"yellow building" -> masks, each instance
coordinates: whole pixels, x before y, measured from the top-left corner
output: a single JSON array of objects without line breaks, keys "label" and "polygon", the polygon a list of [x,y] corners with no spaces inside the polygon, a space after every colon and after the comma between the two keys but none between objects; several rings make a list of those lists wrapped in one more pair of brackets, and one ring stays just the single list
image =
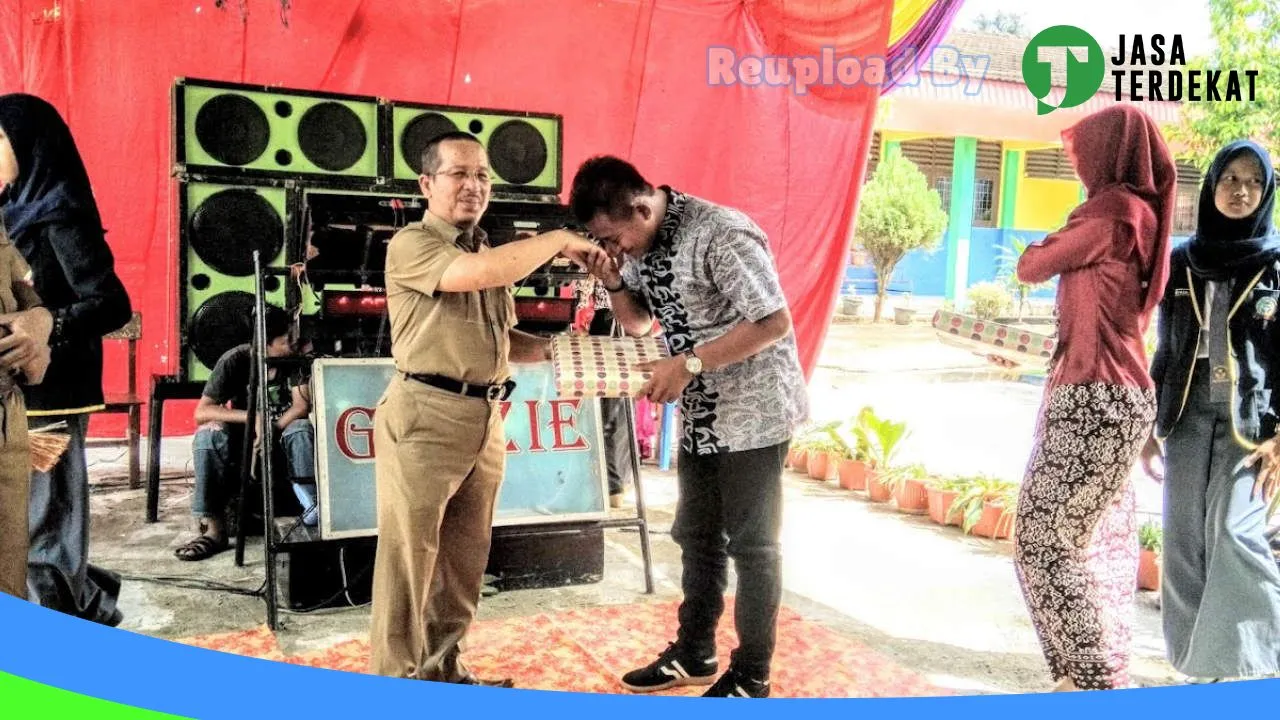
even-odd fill
[{"label": "yellow building", "polygon": [[[884,153],[900,152],[915,163],[941,195],[950,220],[942,248],[932,253],[913,252],[899,264],[890,289],[963,301],[965,287],[997,278],[1002,254],[1017,238],[1031,243],[1062,225],[1069,212],[1083,199],[1083,190],[1062,150],[1060,132],[1089,114],[1116,103],[1114,78],[1108,73],[1098,94],[1086,104],[1037,116],[1036,100],[1021,78],[1021,61],[1028,39],[1005,35],[953,30],[933,53],[934,63],[922,63],[920,76],[914,84],[897,87],[881,98],[866,177],[870,177]],[[1200,174],[1193,166],[1179,164],[1179,183],[1174,235],[1183,237],[1194,229]],[[1156,101],[1133,103],[1164,127],[1179,122],[1180,103]],[[874,275],[856,265],[848,271],[846,286],[875,287]],[[946,74],[945,67],[971,67],[970,74]],[[1054,77],[1055,92],[1065,87],[1065,77]],[[953,62],[958,54],[968,58],[964,63]]]}]

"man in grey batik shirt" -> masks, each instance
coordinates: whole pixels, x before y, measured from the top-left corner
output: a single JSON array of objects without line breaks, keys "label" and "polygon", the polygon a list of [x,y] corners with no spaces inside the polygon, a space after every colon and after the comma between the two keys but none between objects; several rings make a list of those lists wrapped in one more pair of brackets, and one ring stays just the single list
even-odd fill
[{"label": "man in grey batik shirt", "polygon": [[614,157],[596,157],[583,164],[574,180],[570,202],[573,211],[611,255],[588,268],[607,287],[617,320],[631,336],[649,334],[656,316],[673,357],[652,364],[653,377],[643,392],[658,404],[680,399],[683,429],[678,463],[679,497],[672,534],[682,551],[682,601],[679,636],[653,663],[624,675],[622,684],[635,692],[649,692],[678,685],[711,684],[718,672],[714,639],[727,583],[727,560],[732,556],[738,577],[735,624],[741,642],[726,672],[704,695],[718,697],[767,697],[781,591],[780,528],[782,505],[781,475],[792,433],[807,416],[807,397],[790,316],[764,232],[743,213],[665,187],[654,188],[629,163]]}]

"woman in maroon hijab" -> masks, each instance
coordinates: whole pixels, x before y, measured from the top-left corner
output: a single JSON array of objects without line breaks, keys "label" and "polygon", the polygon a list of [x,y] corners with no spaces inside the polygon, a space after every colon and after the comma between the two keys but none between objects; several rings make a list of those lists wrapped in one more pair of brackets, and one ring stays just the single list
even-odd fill
[{"label": "woman in maroon hijab", "polygon": [[1130,471],[1155,422],[1156,401],[1142,339],[1168,279],[1176,168],[1155,122],[1131,105],[1117,105],[1091,115],[1062,133],[1065,149],[1089,196],[1070,214],[1066,226],[1027,249],[1017,266],[1020,281],[1035,284],[1057,276],[1058,347],[1051,363],[1032,452],[1018,501],[1015,540],[1015,568],[1057,690],[1126,687],[1138,551]]}]

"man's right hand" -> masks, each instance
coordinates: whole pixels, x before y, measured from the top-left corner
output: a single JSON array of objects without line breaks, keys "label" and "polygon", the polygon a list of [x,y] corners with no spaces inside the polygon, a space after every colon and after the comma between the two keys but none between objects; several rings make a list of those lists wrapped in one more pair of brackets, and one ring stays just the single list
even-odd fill
[{"label": "man's right hand", "polygon": [[1019,367],[1019,364],[1013,361],[998,355],[990,354],[985,356],[988,362],[1006,369],[1015,369]]},{"label": "man's right hand", "polygon": [[[1164,478],[1163,463],[1163,454],[1158,440],[1153,436],[1149,437],[1140,452],[1140,456],[1144,471],[1151,479],[1157,482],[1162,482]],[[1160,468],[1155,464],[1158,459],[1160,462]]]},{"label": "man's right hand", "polygon": [[587,271],[604,285],[606,289],[619,289],[623,284],[619,267],[614,258],[605,253],[602,257],[598,256],[592,259],[592,263],[587,267]]},{"label": "man's right hand", "polygon": [[571,260],[589,272],[593,266],[603,261],[610,261],[607,253],[597,245],[579,236],[570,233],[571,237],[567,238],[565,244],[559,254]]}]

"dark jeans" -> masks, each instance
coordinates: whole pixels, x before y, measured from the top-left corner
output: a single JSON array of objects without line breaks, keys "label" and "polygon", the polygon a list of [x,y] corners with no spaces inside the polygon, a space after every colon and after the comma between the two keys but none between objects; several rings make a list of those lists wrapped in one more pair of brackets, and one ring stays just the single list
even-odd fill
[{"label": "dark jeans", "polygon": [[85,454],[85,438],[88,422],[88,414],[32,418],[33,429],[65,419],[70,440],[68,448],[50,472],[32,472],[29,500],[29,541],[27,583],[29,600],[48,608],[94,622],[114,626],[123,618],[116,605],[122,580],[117,573],[89,564],[90,511],[89,479]]},{"label": "dark jeans", "polygon": [[[626,414],[626,404],[624,400],[607,398],[599,400],[606,459],[609,495],[621,494],[633,481],[632,454],[633,450],[632,439],[627,433]],[[614,316],[610,308],[598,308],[595,313],[588,331],[590,335],[610,336],[613,330]]]},{"label": "dark jeans", "polygon": [[620,494],[633,482],[632,454],[633,450],[632,437],[628,434],[626,400],[605,398],[600,400],[609,494],[613,495]]},{"label": "dark jeans", "polygon": [[[192,500],[192,512],[195,517],[225,518],[229,498],[238,489],[240,478],[239,467],[242,429],[238,428],[234,433],[222,423],[208,423],[198,428],[193,441],[193,457],[195,480],[195,489]],[[293,422],[281,432],[278,440],[283,450],[288,475],[305,513],[304,524],[315,525],[317,512],[314,506],[314,430],[309,420],[301,419]]]},{"label": "dark jeans", "polygon": [[733,666],[756,679],[767,680],[775,643],[776,623],[782,592],[780,533],[782,506],[781,477],[789,442],[747,451],[698,456],[681,451],[678,458],[679,497],[672,534],[682,551],[682,584],[684,599],[679,610],[679,644],[695,657],[714,657],[716,628],[724,607],[728,559],[733,557],[737,578],[735,624],[740,644],[731,657]]}]

